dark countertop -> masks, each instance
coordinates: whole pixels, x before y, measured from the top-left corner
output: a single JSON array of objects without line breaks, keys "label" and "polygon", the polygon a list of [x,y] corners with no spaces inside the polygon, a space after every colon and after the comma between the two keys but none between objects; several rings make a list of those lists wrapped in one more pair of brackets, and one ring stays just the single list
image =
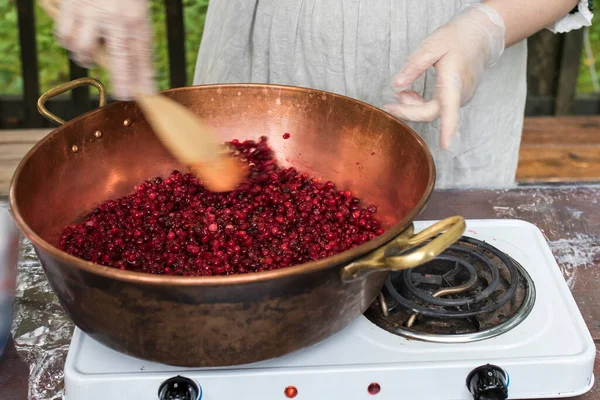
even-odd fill
[{"label": "dark countertop", "polygon": [[[523,187],[505,190],[455,190],[434,193],[426,209],[419,219],[441,219],[454,214],[470,219],[515,218],[531,222],[541,229],[549,243],[578,304],[596,343],[600,340],[600,206],[600,185],[559,185]],[[9,350],[0,360],[0,399],[5,400],[58,400],[62,397],[63,377],[62,371],[73,327],[62,311],[49,285],[30,245],[24,240],[19,267],[19,277],[13,332],[14,342],[9,343]],[[600,366],[596,363],[596,384],[590,392],[577,398],[581,400],[600,400]],[[0,206],[6,206],[6,200],[0,200]]]}]

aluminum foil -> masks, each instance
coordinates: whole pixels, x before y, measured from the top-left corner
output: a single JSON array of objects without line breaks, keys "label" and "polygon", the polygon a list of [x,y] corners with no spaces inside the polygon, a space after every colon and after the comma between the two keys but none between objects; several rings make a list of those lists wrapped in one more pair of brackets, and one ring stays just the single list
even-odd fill
[{"label": "aluminum foil", "polygon": [[[71,321],[66,316],[48,282],[42,268],[31,244],[27,239],[21,239],[20,249],[12,333],[19,356],[29,365],[30,374],[29,391],[29,400],[57,400],[62,399],[63,393],[64,364],[74,327]],[[0,199],[0,207],[9,208],[6,199]]]}]

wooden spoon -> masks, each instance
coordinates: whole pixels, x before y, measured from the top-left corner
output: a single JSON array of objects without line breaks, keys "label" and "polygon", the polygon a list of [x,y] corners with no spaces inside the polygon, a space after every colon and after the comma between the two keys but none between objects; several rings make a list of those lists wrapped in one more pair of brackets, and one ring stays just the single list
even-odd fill
[{"label": "wooden spoon", "polygon": [[137,95],[136,100],[154,131],[166,147],[170,149],[179,160],[186,163],[208,189],[215,192],[232,191],[246,176],[245,164],[238,158],[233,156],[223,143],[218,141],[209,127],[197,116],[182,105],[162,95]]},{"label": "wooden spoon", "polygon": [[[189,165],[191,170],[209,190],[216,192],[232,191],[246,176],[247,170],[243,162],[232,155],[214,132],[196,115],[184,106],[164,96],[157,94],[147,94],[135,93],[135,99],[153,130],[164,145],[181,161]],[[59,12],[59,0],[40,0],[40,7],[55,21]],[[97,64],[106,69],[108,65],[108,58],[104,48],[99,42],[94,58]]]}]

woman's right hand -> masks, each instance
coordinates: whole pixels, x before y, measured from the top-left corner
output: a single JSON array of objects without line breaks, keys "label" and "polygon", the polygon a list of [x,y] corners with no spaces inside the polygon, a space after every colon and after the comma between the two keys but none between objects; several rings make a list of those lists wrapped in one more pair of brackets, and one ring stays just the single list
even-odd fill
[{"label": "woman's right hand", "polygon": [[[155,91],[154,72],[152,61],[152,33],[147,0],[50,0],[60,2],[55,20],[57,25],[56,34],[59,43],[71,53],[71,57],[77,64],[88,68],[96,64],[108,64],[102,66],[108,69],[111,76],[113,96],[119,100],[132,100],[136,92],[151,93]],[[102,62],[97,59],[99,49],[104,50],[107,59]]]}]

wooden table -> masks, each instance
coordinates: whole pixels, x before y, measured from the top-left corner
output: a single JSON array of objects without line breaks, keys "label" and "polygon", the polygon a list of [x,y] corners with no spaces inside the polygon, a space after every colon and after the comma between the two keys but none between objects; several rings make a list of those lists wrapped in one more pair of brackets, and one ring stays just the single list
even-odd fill
[{"label": "wooden table", "polygon": [[[519,162],[516,177],[517,182],[575,182],[596,181],[600,179],[600,116],[562,116],[560,117],[533,117],[525,118],[519,156]],[[4,130],[0,132],[0,196],[8,193],[9,185],[16,168],[23,157],[37,142],[53,130],[48,128],[25,130]]]},{"label": "wooden table", "polygon": [[[460,215],[470,219],[515,218],[526,220],[535,224],[543,231],[561,267],[596,343],[600,340],[600,208],[598,203],[600,199],[600,185],[562,185],[541,187],[524,187],[508,190],[475,190],[438,192],[433,195],[426,210],[419,219],[439,219],[452,215]],[[28,364],[21,359],[18,352],[12,347],[0,362],[0,400],[26,400],[28,380]],[[596,384],[592,390],[585,395],[577,398],[581,400],[600,400],[600,366],[596,363]],[[39,376],[32,374],[31,386]]]}]

